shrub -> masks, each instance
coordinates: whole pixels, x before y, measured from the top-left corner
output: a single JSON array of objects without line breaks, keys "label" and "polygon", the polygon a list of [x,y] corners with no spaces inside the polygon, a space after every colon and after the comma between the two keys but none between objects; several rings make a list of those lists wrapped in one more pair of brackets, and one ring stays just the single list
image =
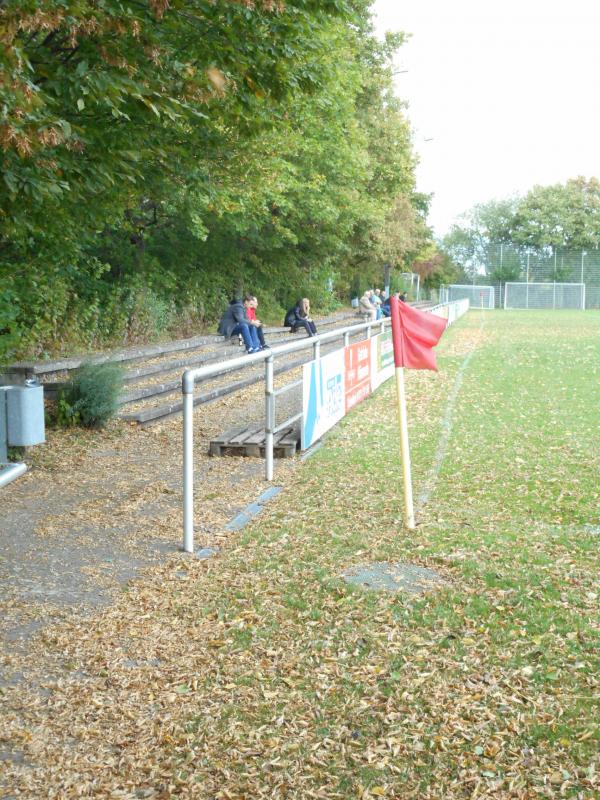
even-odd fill
[{"label": "shrub", "polygon": [[65,426],[80,425],[91,428],[103,427],[107,421],[115,416],[119,406],[118,400],[123,384],[123,370],[119,364],[109,362],[101,364],[88,363],[82,366],[75,374],[69,387],[61,392],[57,404],[57,424]]}]

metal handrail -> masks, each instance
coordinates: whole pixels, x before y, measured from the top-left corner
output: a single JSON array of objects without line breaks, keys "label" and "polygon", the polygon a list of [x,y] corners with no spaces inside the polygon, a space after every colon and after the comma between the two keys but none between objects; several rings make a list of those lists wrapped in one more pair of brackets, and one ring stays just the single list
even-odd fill
[{"label": "metal handrail", "polygon": [[[276,427],[275,422],[275,397],[283,391],[300,384],[296,381],[279,390],[274,390],[274,360],[278,356],[313,347],[314,358],[319,359],[321,342],[330,342],[342,336],[345,347],[350,343],[350,335],[366,331],[366,339],[370,338],[372,329],[376,328],[382,334],[391,323],[391,318],[384,318],[378,321],[373,320],[349,326],[295,342],[283,344],[261,352],[231,359],[219,365],[214,364],[184,371],[182,378],[183,410],[183,550],[192,553],[194,543],[193,528],[193,419],[195,382],[225,372],[230,372],[248,365],[263,362],[265,367],[265,479],[269,481],[273,479],[273,437],[285,424],[302,418],[303,414],[299,414]],[[463,307],[457,315],[448,314],[448,325],[469,307],[468,300],[442,302],[428,308],[426,312],[433,312],[442,307]]]},{"label": "metal handrail", "polygon": [[276,396],[279,396],[303,384],[303,380],[300,379],[287,384],[284,386],[274,390],[273,394]]},{"label": "metal handrail", "polygon": [[[303,385],[303,378],[291,382],[278,389],[274,389],[272,393],[272,400],[273,408],[272,415],[274,424],[276,419],[276,398],[298,387]],[[303,411],[287,418],[274,427],[273,434],[275,434],[302,418]],[[266,474],[264,479],[269,480],[267,463],[266,459],[265,466]],[[265,391],[265,397],[266,409],[269,402],[269,396]],[[315,358],[320,357],[320,349],[314,348],[316,354]],[[267,414],[264,415],[266,419]]]},{"label": "metal handrail", "polygon": [[321,343],[333,341],[343,337],[344,345],[348,345],[351,335],[366,331],[366,338],[370,338],[372,329],[378,327],[382,333],[390,322],[389,317],[378,321],[368,321],[341,328],[312,337],[307,337],[297,342],[285,343],[260,352],[237,357],[218,364],[213,364],[186,370],[182,377],[183,409],[183,550],[192,553],[194,546],[193,523],[194,484],[193,477],[193,419],[195,382],[207,379],[225,371],[230,372],[236,369],[263,362],[265,367],[265,479],[269,481],[273,479],[273,437],[275,432],[274,397],[274,360],[279,356],[313,347],[316,360],[320,355]]},{"label": "metal handrail", "polygon": [[318,343],[331,341],[349,334],[367,330],[367,338],[370,338],[370,329],[376,325],[382,328],[391,321],[388,317],[377,322],[373,321],[360,323],[331,331],[312,337],[307,337],[297,342],[290,342],[275,346],[257,353],[247,354],[215,364],[209,364],[184,371],[182,378],[182,390],[183,394],[193,393],[193,387],[195,382],[215,375],[225,371],[232,371],[239,367],[266,361],[272,355],[281,355],[313,347]]},{"label": "metal handrail", "polygon": [[277,433],[295,422],[303,418],[303,413],[302,411],[288,418],[280,423],[274,428],[273,433]]}]

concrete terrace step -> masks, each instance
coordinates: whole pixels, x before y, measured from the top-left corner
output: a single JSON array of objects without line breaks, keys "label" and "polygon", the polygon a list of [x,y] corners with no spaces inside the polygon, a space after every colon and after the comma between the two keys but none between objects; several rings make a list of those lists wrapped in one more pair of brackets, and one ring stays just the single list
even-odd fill
[{"label": "concrete terrace step", "polygon": [[[145,378],[191,367],[214,363],[229,357],[233,357],[240,352],[240,348],[228,342],[225,351],[220,348],[207,354],[203,352],[187,358],[161,362],[147,367],[141,367],[129,371],[125,377],[126,383],[136,383]],[[123,394],[121,400],[123,405],[162,394],[166,394],[180,388],[182,379],[178,376],[172,380],[135,388]],[[290,334],[288,328],[265,328],[265,332],[270,343],[274,345],[292,340],[294,335]],[[319,327],[332,327],[340,322],[339,317],[327,320],[320,320]],[[286,335],[276,335],[276,331],[282,331]],[[348,318],[344,316],[341,321],[345,322]],[[217,338],[222,342],[222,337]],[[354,316],[349,317],[352,321]]]},{"label": "concrete terrace step", "polygon": [[[94,355],[37,362],[18,362],[4,369],[4,375],[0,377],[6,382],[19,382],[28,377],[36,377],[42,381],[47,398],[54,399],[59,390],[67,386],[70,374],[84,363],[100,364],[113,361],[122,364],[127,368],[124,376],[125,388],[120,397],[121,418],[147,425],[181,412],[181,374],[186,369],[225,361],[240,354],[241,349],[236,343],[217,334],[204,334],[185,339],[162,343],[122,349]],[[195,398],[195,405],[212,401],[252,385],[263,379],[263,370],[259,369],[244,377],[227,380],[228,369],[224,369],[204,386],[204,391]],[[316,320],[320,332],[350,325],[360,321],[353,309]],[[264,329],[268,343],[275,345],[305,337],[303,330],[293,335],[288,327],[268,326]],[[274,374],[290,371],[312,357],[307,350],[303,358],[280,362]]]},{"label": "concrete terrace step", "polygon": [[27,377],[40,376],[70,372],[78,368],[84,363],[100,364],[108,362],[124,362],[149,359],[165,354],[178,351],[197,348],[201,346],[213,343],[217,340],[223,338],[216,335],[203,335],[159,344],[147,345],[103,353],[45,361],[28,361],[16,362],[3,368],[6,374],[13,374]]},{"label": "concrete terrace step", "polygon": [[[182,413],[183,404],[180,393],[178,399],[172,402],[139,409],[135,411],[120,413],[121,418],[145,426],[162,421],[171,416]],[[210,402],[241,390],[264,380],[264,370],[259,367],[252,374],[245,378],[217,386],[199,394],[194,397],[194,406]],[[294,370],[312,359],[312,352],[308,350],[299,358],[294,358],[295,354],[290,354],[290,360],[276,365],[274,371],[275,376]],[[324,354],[338,347],[340,343],[331,343],[323,347],[322,352]],[[172,391],[181,392],[181,380],[174,381]],[[230,370],[223,370],[215,379],[225,376]],[[150,402],[156,395],[148,395],[146,399]]]},{"label": "concrete terrace step", "polygon": [[[66,379],[70,373],[85,363],[100,364],[108,362],[124,363],[157,359],[175,352],[190,351],[209,347],[213,348],[229,344],[220,334],[201,334],[193,337],[156,344],[138,346],[102,353],[44,361],[21,361],[0,368],[2,376],[8,383],[14,380],[22,380],[29,377],[38,377],[45,383],[52,383],[51,377]],[[157,364],[128,372],[124,380],[129,381],[141,376],[159,373],[168,369],[161,369]],[[319,326],[325,327],[337,324],[353,315],[344,313],[318,320]],[[285,334],[290,336],[288,327],[267,326],[264,333],[268,336]],[[185,359],[180,359],[172,362],[171,368],[186,367]]]},{"label": "concrete terrace step", "polygon": [[[118,415],[124,420],[137,422],[142,425],[147,425],[160,421],[175,414],[181,413],[184,404],[181,400],[132,412],[125,412]],[[194,406],[210,402],[236,392],[260,382],[264,379],[264,371],[261,369],[245,378],[213,388],[194,397]],[[290,371],[302,365],[308,360],[309,356],[282,364],[274,369],[274,376]],[[181,381],[177,382],[177,390],[181,392]]]}]

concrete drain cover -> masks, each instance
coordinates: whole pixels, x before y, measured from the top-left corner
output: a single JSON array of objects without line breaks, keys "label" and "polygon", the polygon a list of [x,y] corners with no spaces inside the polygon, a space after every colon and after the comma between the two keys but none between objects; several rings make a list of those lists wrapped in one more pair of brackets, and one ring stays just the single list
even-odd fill
[{"label": "concrete drain cover", "polygon": [[355,566],[342,573],[346,582],[375,590],[392,592],[403,591],[415,594],[421,594],[447,584],[441,575],[432,570],[425,568],[408,564],[384,562],[374,564]]},{"label": "concrete drain cover", "polygon": [[600,534],[600,525],[584,524],[583,528],[585,532],[596,535]]}]

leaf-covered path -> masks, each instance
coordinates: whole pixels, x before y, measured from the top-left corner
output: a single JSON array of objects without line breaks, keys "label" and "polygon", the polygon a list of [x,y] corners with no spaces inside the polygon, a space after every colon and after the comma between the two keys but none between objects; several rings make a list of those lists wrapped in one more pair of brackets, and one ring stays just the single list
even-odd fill
[{"label": "leaf-covered path", "polygon": [[[474,348],[455,409],[447,451],[415,532],[402,531],[393,387],[388,385],[349,416],[250,528],[226,542],[218,557],[202,562],[177,554],[154,567],[88,620],[65,619],[36,634],[37,662],[12,662],[27,672],[25,688],[5,689],[4,735],[11,743],[14,760],[5,764],[5,786],[16,796],[32,798],[275,798],[584,798],[597,797],[598,601],[598,410],[596,405],[600,315],[501,314],[491,312],[482,331],[479,314],[471,313],[446,334],[439,349],[441,373],[409,373],[408,385],[415,484],[428,472],[438,447],[448,394],[467,351]],[[447,581],[444,588],[420,597],[369,592],[347,585],[340,576],[347,567],[377,561],[408,562],[437,569]],[[219,525],[204,497],[201,523]],[[176,534],[179,521],[165,513],[163,524]],[[156,434],[155,453],[165,452],[164,431]]]},{"label": "leaf-covered path", "polygon": [[[181,543],[181,417],[147,429],[117,421],[102,432],[48,430],[46,446],[32,451],[33,470],[3,490],[0,535],[0,596],[4,613],[0,625],[5,643],[1,682],[21,681],[21,669],[14,675],[10,655],[14,651],[26,654],[31,649],[30,634],[52,621],[90,614],[95,607],[107,604],[122,585],[145,568],[177,553]],[[238,395],[196,410],[196,478],[199,488],[196,541],[200,545],[219,545],[225,537],[223,525],[265,489],[263,461],[239,458],[216,459],[207,457],[209,439],[242,419],[260,418],[263,386],[258,385]],[[277,462],[276,479],[284,482],[291,466]]]}]

